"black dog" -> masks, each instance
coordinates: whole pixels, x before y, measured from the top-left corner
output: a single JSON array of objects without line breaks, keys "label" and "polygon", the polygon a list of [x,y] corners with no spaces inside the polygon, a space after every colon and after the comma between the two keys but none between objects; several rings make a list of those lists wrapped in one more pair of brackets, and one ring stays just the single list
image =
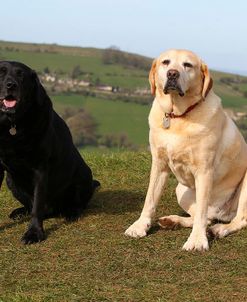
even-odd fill
[{"label": "black dog", "polygon": [[48,217],[61,215],[70,220],[78,218],[90,199],[99,182],[93,180],[91,170],[86,164],[73,144],[70,132],[64,121],[53,110],[51,101],[46,93],[35,72],[28,67],[21,63],[16,62],[0,61],[0,185],[4,179],[4,171],[8,172],[6,182],[13,195],[24,207],[14,210],[9,216],[13,218],[22,214],[31,213],[31,223],[22,238],[23,242],[27,244],[41,241],[45,239],[43,227],[43,220]]}]

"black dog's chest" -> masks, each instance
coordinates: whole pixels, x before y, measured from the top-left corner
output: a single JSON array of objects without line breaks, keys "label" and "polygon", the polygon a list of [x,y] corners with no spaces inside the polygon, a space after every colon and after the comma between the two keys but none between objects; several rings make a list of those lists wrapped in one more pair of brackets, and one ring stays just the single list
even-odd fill
[{"label": "black dog's chest", "polygon": [[1,164],[8,173],[12,174],[16,173],[24,175],[30,174],[31,171],[32,173],[32,169],[30,169],[30,166],[27,158],[23,157],[22,158],[20,157],[12,156],[14,157],[9,156],[8,158],[4,157],[0,158]]},{"label": "black dog's chest", "polygon": [[6,142],[4,141],[1,142],[1,138],[0,141],[1,146],[0,151],[0,159],[1,163],[8,172],[18,171],[19,170],[23,172],[25,171],[23,170],[30,170],[29,166],[35,168],[37,165],[39,160],[37,157],[37,151],[35,145],[28,144],[27,145],[25,141],[14,142],[10,140]]}]

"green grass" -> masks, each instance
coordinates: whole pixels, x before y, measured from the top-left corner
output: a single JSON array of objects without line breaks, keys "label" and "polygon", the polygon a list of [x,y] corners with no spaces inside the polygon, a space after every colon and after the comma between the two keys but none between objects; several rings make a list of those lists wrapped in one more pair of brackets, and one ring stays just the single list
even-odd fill
[{"label": "green grass", "polygon": [[94,117],[98,124],[99,134],[115,134],[126,133],[131,141],[136,145],[143,146],[148,146],[148,122],[147,122],[150,106],[139,105],[134,103],[127,103],[119,101],[114,101],[89,97],[84,97],[77,95],[73,95],[67,96],[61,95],[59,96],[53,96],[52,99],[54,104],[54,108],[59,112],[63,112],[64,108],[70,106],[81,107],[85,109]]},{"label": "green grass", "polygon": [[[123,234],[126,228],[139,216],[147,189],[151,159],[149,153],[119,153],[97,154],[84,152],[85,158],[92,168],[95,177],[101,181],[102,187],[95,195],[84,215],[77,223],[65,224],[63,219],[51,219],[45,222],[45,228],[48,235],[47,240],[39,244],[24,246],[20,243],[20,239],[28,224],[28,220],[13,222],[7,216],[18,204],[11,196],[4,186],[1,192],[0,217],[0,244],[1,248],[0,267],[0,301],[8,302],[35,301],[98,301],[148,302],[179,301],[218,301],[247,301],[246,274],[247,259],[246,257],[247,229],[226,238],[211,243],[210,251],[203,253],[190,253],[180,250],[190,232],[189,228],[172,231],[165,231],[154,226],[147,238],[139,239],[126,238]],[[157,217],[166,214],[182,214],[174,196],[175,180],[171,177],[167,189],[158,208]]]},{"label": "green grass", "polygon": [[231,108],[236,110],[240,110],[241,111],[246,110],[247,106],[247,98],[246,98],[239,96],[232,97],[227,95],[223,95],[221,96],[222,100],[222,103],[225,108]]}]

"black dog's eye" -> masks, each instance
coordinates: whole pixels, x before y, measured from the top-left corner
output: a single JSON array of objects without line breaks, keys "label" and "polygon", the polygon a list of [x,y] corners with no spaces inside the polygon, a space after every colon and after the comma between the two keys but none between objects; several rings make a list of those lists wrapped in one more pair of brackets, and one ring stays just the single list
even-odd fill
[{"label": "black dog's eye", "polygon": [[0,74],[2,75],[6,73],[7,72],[7,68],[5,67],[1,67],[0,70]]},{"label": "black dog's eye", "polygon": [[182,64],[184,65],[183,66],[186,68],[187,67],[188,68],[192,68],[194,66],[190,63],[186,62]]},{"label": "black dog's eye", "polygon": [[162,61],[163,65],[167,65],[165,66],[169,65],[170,61],[171,60],[166,60]]}]

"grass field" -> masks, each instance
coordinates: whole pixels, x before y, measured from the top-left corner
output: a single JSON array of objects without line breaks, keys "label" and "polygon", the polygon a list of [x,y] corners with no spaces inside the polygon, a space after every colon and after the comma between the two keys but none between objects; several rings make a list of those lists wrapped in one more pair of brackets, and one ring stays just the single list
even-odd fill
[{"label": "grass field", "polygon": [[[7,216],[18,204],[11,196],[4,186],[1,192],[0,217],[0,244],[1,248],[0,267],[0,301],[8,302],[51,301],[133,302],[198,301],[209,302],[232,301],[247,301],[246,270],[247,262],[246,257],[247,229],[221,240],[211,242],[210,251],[203,253],[190,253],[180,250],[190,232],[189,228],[172,231],[165,231],[154,225],[148,237],[139,240],[127,238],[123,235],[125,230],[140,214],[148,183],[151,156],[147,153],[126,153],[90,154],[86,152],[84,156],[93,169],[95,177],[103,183],[100,191],[96,193],[89,207],[82,218],[78,222],[67,224],[61,219],[51,219],[45,222],[45,228],[48,236],[47,240],[39,244],[24,246],[20,243],[20,239],[27,226],[28,219],[13,222]],[[158,208],[157,216],[182,213],[176,202],[174,192],[175,180],[170,178],[168,187]]]},{"label": "grass field", "polygon": [[235,96],[234,98],[228,95],[223,95],[221,96],[222,100],[222,103],[225,109],[226,108],[231,108],[235,110],[244,111],[246,111],[247,107],[247,99],[241,96]]}]

